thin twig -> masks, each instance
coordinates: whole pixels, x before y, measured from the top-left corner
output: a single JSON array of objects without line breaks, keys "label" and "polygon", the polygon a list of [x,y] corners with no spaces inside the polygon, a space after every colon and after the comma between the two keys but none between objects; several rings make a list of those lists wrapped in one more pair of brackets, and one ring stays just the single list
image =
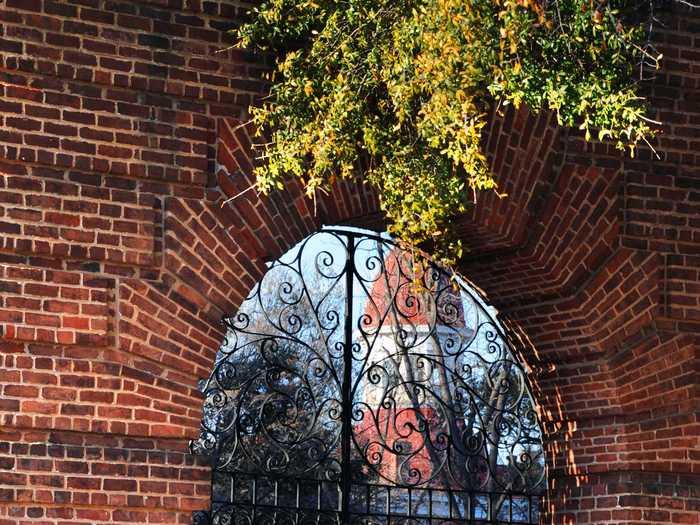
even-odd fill
[{"label": "thin twig", "polygon": [[700,4],[696,4],[689,2],[685,0],[673,0],[676,2],[680,4],[685,5],[694,9],[700,8]]},{"label": "thin twig", "polygon": [[233,130],[234,132],[239,130],[240,129],[244,128],[250,124],[254,122],[253,118],[248,120],[234,127]]},{"label": "thin twig", "polygon": [[646,137],[642,137],[644,142],[646,143],[653,153],[657,159],[657,160],[661,160],[661,158],[660,156],[655,149],[651,144]]},{"label": "thin twig", "polygon": [[[249,186],[249,187],[235,195],[227,199],[222,202],[221,207],[238,198],[252,189],[253,189],[257,188],[256,187],[255,183]],[[257,194],[259,195],[259,191]]]},{"label": "thin twig", "polygon": [[221,53],[226,52],[233,49],[237,47],[237,44],[234,44],[230,46],[225,48],[219,49],[214,51],[214,53]]}]

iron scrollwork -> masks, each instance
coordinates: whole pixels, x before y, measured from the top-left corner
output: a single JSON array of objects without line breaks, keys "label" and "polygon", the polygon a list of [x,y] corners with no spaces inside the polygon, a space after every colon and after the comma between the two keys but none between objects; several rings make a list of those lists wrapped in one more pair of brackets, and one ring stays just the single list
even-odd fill
[{"label": "iron scrollwork", "polygon": [[[194,448],[213,457],[212,524],[252,523],[394,523],[396,514],[413,521],[425,510],[425,519],[442,523],[536,522],[537,497],[544,492],[545,476],[541,429],[524,370],[513,354],[494,314],[464,281],[385,237],[343,229],[327,230],[313,234],[272,265],[234,316],[224,319],[227,333],[210,377],[203,388],[205,399],[201,435]],[[391,506],[406,507],[403,515]]]},{"label": "iron scrollwork", "polygon": [[211,525],[210,517],[209,512],[205,511],[195,511],[192,515],[192,521],[193,525]]}]

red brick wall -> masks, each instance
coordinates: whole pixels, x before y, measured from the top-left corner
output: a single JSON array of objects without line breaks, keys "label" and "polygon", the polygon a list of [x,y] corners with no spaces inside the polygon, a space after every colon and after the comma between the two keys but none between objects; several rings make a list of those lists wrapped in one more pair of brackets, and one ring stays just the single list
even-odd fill
[{"label": "red brick wall", "polygon": [[[240,20],[246,6],[231,0],[5,0],[0,3],[0,451],[0,523],[189,523],[191,511],[208,506],[209,474],[205,463],[185,453],[188,439],[197,435],[201,405],[196,379],[207,376],[221,338],[220,316],[236,307],[264,269],[264,264],[322,224],[344,222],[381,227],[376,198],[369,188],[342,184],[314,210],[295,184],[265,200],[250,192],[228,205],[222,201],[251,185],[250,132],[239,125],[252,98],[266,90],[256,78],[265,60],[233,48],[225,30]],[[556,128],[552,115],[511,111],[494,118],[485,142],[507,198],[483,197],[474,213],[459,220],[460,233],[472,248],[460,268],[502,310],[525,361],[529,364],[547,432],[551,494],[549,523],[700,523],[700,303],[700,181],[696,152],[700,143],[700,70],[695,49],[700,42],[700,15],[677,9],[657,35],[665,66],[648,88],[653,107],[666,125],[659,142],[660,162],[643,151],[633,160],[602,144],[586,145],[576,133]]]},{"label": "red brick wall", "polygon": [[548,436],[551,494],[549,523],[659,524],[700,523],[700,240],[700,175],[696,153],[700,143],[700,82],[697,47],[700,43],[700,12],[675,7],[663,15],[667,27],[657,28],[656,41],[665,58],[660,72],[645,88],[656,118],[665,122],[656,146],[661,159],[656,159],[644,148],[634,159],[620,154],[608,144],[587,144],[575,130],[556,129],[547,115],[534,116],[512,111],[495,119],[487,145],[503,186],[511,189],[507,200],[486,197],[472,216],[463,218],[461,226],[466,235],[479,236],[460,269],[477,284],[508,321],[526,362],[532,367],[534,384]]}]

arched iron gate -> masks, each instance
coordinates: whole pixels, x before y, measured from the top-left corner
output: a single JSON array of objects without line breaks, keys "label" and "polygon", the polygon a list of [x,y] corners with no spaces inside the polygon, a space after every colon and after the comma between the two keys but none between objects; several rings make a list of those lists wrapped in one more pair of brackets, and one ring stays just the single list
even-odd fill
[{"label": "arched iron gate", "polygon": [[541,430],[524,371],[509,349],[507,341],[490,310],[463,281],[414,252],[403,249],[385,237],[349,229],[325,229],[307,238],[271,266],[235,315],[224,320],[228,334],[218,354],[214,370],[203,386],[205,399],[201,438],[193,443],[194,451],[212,456],[212,509],[195,515],[195,522],[218,524],[321,525],[418,523],[423,524],[538,523],[540,497],[546,487]]}]

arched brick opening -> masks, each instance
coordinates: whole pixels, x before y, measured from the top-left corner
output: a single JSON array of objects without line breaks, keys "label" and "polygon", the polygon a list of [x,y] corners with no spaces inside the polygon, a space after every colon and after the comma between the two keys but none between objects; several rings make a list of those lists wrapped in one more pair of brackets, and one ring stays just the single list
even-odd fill
[{"label": "arched brick opening", "polygon": [[[241,17],[243,8],[230,1],[5,0],[0,9],[2,23],[0,83],[0,233],[0,523],[189,523],[191,511],[208,504],[208,467],[186,453],[187,440],[197,433],[201,400],[195,383],[208,372],[221,337],[220,315],[232,311],[259,276],[265,262],[325,223],[348,223],[379,228],[376,198],[367,187],[341,186],[315,210],[294,185],[264,201],[251,192],[222,207],[222,201],[250,185],[249,134],[238,125],[250,100],[266,89],[254,79],[261,66],[255,57],[229,47],[225,27]],[[700,178],[697,173],[700,120],[697,54],[699,14],[676,7],[656,36],[665,60],[648,93],[657,116],[666,123],[659,143],[660,161],[643,151],[633,160],[600,143],[585,144],[579,135],[555,127],[553,115],[509,111],[493,118],[486,144],[507,199],[482,196],[475,212],[459,219],[460,232],[471,249],[458,269],[478,285],[509,323],[533,375],[551,446],[552,523],[698,523],[700,519],[699,323],[700,319]]]}]

